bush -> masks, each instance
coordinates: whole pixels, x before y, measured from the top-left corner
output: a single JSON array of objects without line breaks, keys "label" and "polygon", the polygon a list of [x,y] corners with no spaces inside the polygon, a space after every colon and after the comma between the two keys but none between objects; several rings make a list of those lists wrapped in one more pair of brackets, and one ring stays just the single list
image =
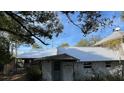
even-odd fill
[{"label": "bush", "polygon": [[122,76],[116,75],[103,75],[97,74],[92,77],[86,78],[81,80],[90,81],[124,81],[124,78]]},{"label": "bush", "polygon": [[27,80],[36,81],[41,80],[42,79],[42,75],[40,67],[38,65],[34,65],[26,69],[26,71],[27,75],[26,73]]},{"label": "bush", "polygon": [[[88,74],[87,72],[86,74],[81,76],[82,77],[75,80],[80,81],[124,81],[124,76],[123,78],[122,74],[120,74],[120,71],[117,71],[117,72],[113,74],[109,73],[106,73],[102,71],[98,71],[96,72],[93,70],[92,69],[93,73],[89,75]],[[79,73],[78,72],[78,74],[79,74]]]}]

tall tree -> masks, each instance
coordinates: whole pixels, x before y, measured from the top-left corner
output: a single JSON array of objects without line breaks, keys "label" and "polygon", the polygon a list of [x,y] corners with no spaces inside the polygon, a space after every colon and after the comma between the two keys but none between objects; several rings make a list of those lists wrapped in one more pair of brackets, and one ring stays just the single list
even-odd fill
[{"label": "tall tree", "polygon": [[65,42],[58,47],[69,47],[69,44]]},{"label": "tall tree", "polygon": [[[102,14],[102,12],[98,11],[63,11],[63,12],[71,23],[80,29],[84,35],[94,32],[98,31],[98,30],[107,27],[105,26],[109,27],[107,26],[114,26],[112,25],[114,17],[113,18],[113,19],[106,17],[105,18]],[[76,19],[72,16],[76,14],[76,16],[77,14]]]},{"label": "tall tree", "polygon": [[[13,43],[26,43],[31,44],[35,43],[35,39],[38,39],[42,44],[47,45],[48,45],[46,41],[45,43],[42,39],[42,37],[44,37],[48,39],[52,39],[54,35],[57,36],[63,31],[63,24],[59,21],[61,21],[58,16],[58,13],[60,12],[48,11],[1,11],[0,14],[0,32],[4,32],[4,33],[8,34],[8,37],[12,44]],[[84,35],[88,34],[92,32],[98,31],[101,28],[109,25],[113,22],[108,18],[104,17],[102,17],[102,13],[97,11],[67,11],[63,12],[62,10],[61,14],[64,14],[72,24],[80,29]],[[73,15],[77,14],[76,19],[77,20],[73,20]],[[0,50],[2,49],[1,47]],[[2,40],[1,42],[3,42]]]},{"label": "tall tree", "polygon": [[0,36],[0,64],[5,64],[11,62],[12,57],[9,51],[9,41],[4,37]]},{"label": "tall tree", "polygon": [[19,11],[13,11],[15,12],[9,11],[4,11],[6,12],[2,11],[4,12],[0,12],[0,31],[3,31],[9,33],[14,36],[13,40],[15,40],[15,38],[19,41],[29,43],[34,43],[34,38],[38,39],[41,42],[46,45],[48,45],[39,38],[42,37],[46,37],[50,39],[51,39],[53,34],[57,35],[56,36],[61,32],[62,32],[63,27],[58,18],[58,16],[56,12],[51,12],[35,11],[31,12],[33,11],[25,11],[27,12]]},{"label": "tall tree", "polygon": [[92,45],[97,44],[95,43],[99,41],[102,40],[102,37],[98,35],[94,35],[90,37],[89,40],[90,46],[94,46]]},{"label": "tall tree", "polygon": [[89,42],[87,39],[82,39],[74,46],[79,47],[84,47],[89,46],[90,43]]},{"label": "tall tree", "polygon": [[[34,38],[38,39],[41,42],[46,45],[48,45],[47,43],[43,41],[40,37],[45,37],[49,39],[51,39],[53,35],[54,35],[58,36],[62,31],[63,27],[58,16],[58,12],[54,12],[46,11],[48,12],[42,11],[1,11],[0,14],[0,31],[3,31],[9,33],[14,36],[13,40],[15,40],[15,37],[18,41],[22,42],[31,43],[35,43]],[[85,33],[85,35],[98,30],[99,28],[107,26],[111,24],[113,22],[108,18],[106,18],[102,17],[102,13],[97,11],[68,11],[64,12],[60,12],[65,15],[72,24],[76,26],[81,30],[84,35]],[[73,15],[77,14],[76,19],[77,20],[73,20]],[[79,22],[78,23],[78,24],[75,23]]]}]

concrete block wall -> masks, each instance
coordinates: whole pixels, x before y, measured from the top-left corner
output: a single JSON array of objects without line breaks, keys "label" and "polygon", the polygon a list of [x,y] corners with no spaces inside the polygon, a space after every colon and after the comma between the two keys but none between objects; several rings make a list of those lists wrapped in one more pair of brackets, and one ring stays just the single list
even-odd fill
[{"label": "concrete block wall", "polygon": [[52,79],[52,62],[42,62],[42,79],[45,81],[51,81]]},{"label": "concrete block wall", "polygon": [[74,76],[75,80],[85,80],[87,77],[87,79],[93,76],[94,76],[94,72],[95,74],[104,75],[121,75],[122,73],[122,66],[118,63],[120,62],[113,62],[111,63],[111,67],[106,67],[106,66],[105,62],[93,62],[92,64],[92,68],[84,68],[84,64],[82,63],[75,63],[74,67],[74,71],[75,75],[74,73],[75,78]]},{"label": "concrete block wall", "polygon": [[73,63],[71,62],[63,62],[62,65],[62,80],[67,81],[72,81],[73,79]]}]

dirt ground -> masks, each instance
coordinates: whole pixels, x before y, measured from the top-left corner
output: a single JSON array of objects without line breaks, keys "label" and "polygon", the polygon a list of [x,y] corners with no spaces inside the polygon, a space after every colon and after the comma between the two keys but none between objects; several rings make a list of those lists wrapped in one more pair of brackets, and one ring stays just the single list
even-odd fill
[{"label": "dirt ground", "polygon": [[10,76],[0,75],[0,81],[25,81],[26,80],[25,75],[27,74],[24,73],[20,73],[22,74],[9,75]]}]

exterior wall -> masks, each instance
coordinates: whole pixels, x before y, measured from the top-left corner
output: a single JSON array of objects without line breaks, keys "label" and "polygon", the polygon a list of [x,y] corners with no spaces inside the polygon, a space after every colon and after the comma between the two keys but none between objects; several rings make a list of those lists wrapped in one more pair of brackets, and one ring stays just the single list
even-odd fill
[{"label": "exterior wall", "polygon": [[105,62],[92,62],[92,68],[84,68],[83,62],[81,63],[82,62],[78,63],[75,63],[74,68],[74,74],[75,78],[74,76],[75,80],[84,80],[89,78],[93,76],[94,76],[94,72],[96,74],[102,75],[100,76],[107,75],[121,75],[122,73],[121,74],[122,66],[118,64],[120,63],[118,62],[111,62],[111,67],[106,67],[106,66]]},{"label": "exterior wall", "polygon": [[62,80],[67,81],[72,81],[73,79],[73,62],[64,62],[61,64],[62,66],[61,65],[62,69]]},{"label": "exterior wall", "polygon": [[[71,62],[62,62],[61,65],[61,79],[64,81],[72,81],[73,79],[73,63]],[[42,62],[42,76],[43,80],[51,81],[52,79],[52,62]]]},{"label": "exterior wall", "polygon": [[[84,68],[84,63],[82,62],[74,63],[73,65],[73,62],[62,62],[61,67],[61,79],[64,81],[80,80],[85,80],[93,76],[95,75],[93,74],[99,74],[100,76],[107,75],[121,75],[122,73],[122,66],[118,63],[120,62],[111,62],[111,67],[106,67],[106,66],[105,62],[92,62],[92,68]],[[51,82],[52,78],[52,62],[42,62],[42,76],[43,80],[48,80],[48,81],[50,80]]]},{"label": "exterior wall", "polygon": [[52,62],[42,62],[42,78],[45,82],[45,80],[49,81],[52,80]]}]

